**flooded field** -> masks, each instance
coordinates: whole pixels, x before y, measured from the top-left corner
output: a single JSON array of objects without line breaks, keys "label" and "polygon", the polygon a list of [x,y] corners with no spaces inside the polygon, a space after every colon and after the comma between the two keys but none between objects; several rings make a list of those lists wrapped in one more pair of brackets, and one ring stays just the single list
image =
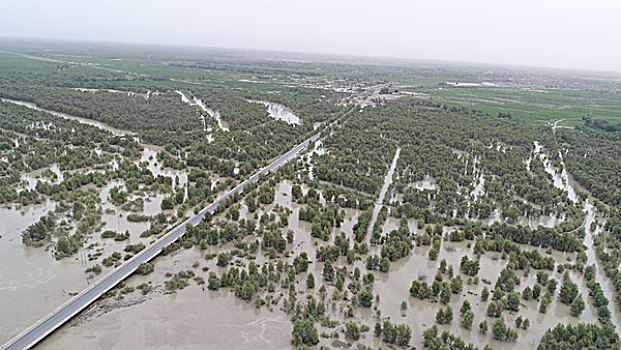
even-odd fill
[{"label": "flooded field", "polygon": [[250,100],[250,102],[262,104],[266,106],[269,116],[275,119],[284,121],[289,124],[296,125],[301,125],[300,118],[293,113],[290,109],[283,105],[266,101],[262,101]]},{"label": "flooded field", "polygon": [[36,349],[76,349],[80,348],[99,349],[125,349],[130,348],[173,349],[289,349],[290,337],[292,326],[285,314],[277,311],[271,313],[264,310],[257,310],[251,305],[241,302],[227,292],[207,292],[195,286],[190,286],[178,294],[152,294],[146,302],[121,309],[111,311],[76,327],[63,327],[40,344]]},{"label": "flooded field", "polygon": [[[98,207],[101,213],[101,226],[98,232],[87,238],[82,247],[74,256],[60,260],[54,257],[54,242],[45,243],[43,247],[28,247],[22,241],[22,232],[45,215],[56,210],[57,203],[51,199],[46,199],[42,204],[32,205],[7,205],[0,207],[0,263],[7,268],[0,276],[0,308],[4,313],[0,327],[0,342],[4,342],[41,318],[98,279],[114,267],[103,267],[103,274],[85,273],[87,269],[101,262],[102,258],[108,256],[114,252],[123,252],[126,245],[141,243],[148,245],[153,241],[153,237],[139,237],[150,225],[150,221],[133,221],[129,219],[129,213],[152,216],[162,212],[161,201],[170,194],[162,193],[154,193],[141,189],[128,197],[128,201],[143,201],[143,206],[138,212],[124,210],[110,201],[110,193],[113,188],[125,188],[125,182],[116,180],[99,187],[89,184],[83,189],[94,189],[99,197]],[[57,184],[63,181],[66,175],[80,171],[105,173],[117,168],[122,157],[113,159],[108,170],[78,169],[63,173],[57,164],[28,173],[22,174],[18,190],[33,190],[38,182]],[[188,180],[187,171],[164,168],[157,160],[158,152],[164,151],[160,146],[144,145],[144,150],[140,158],[134,161],[135,165],[143,164],[155,177],[159,175],[169,177],[173,186],[186,187]],[[104,124],[65,114],[47,111],[59,117],[72,119],[110,131],[116,135],[127,135],[125,131],[114,129]],[[118,233],[129,232],[129,238],[121,241],[100,238],[100,232],[110,230]],[[11,101],[31,108],[38,109],[35,105],[18,101]],[[101,156],[101,150],[94,149]]]},{"label": "flooded field", "polygon": [[[371,329],[362,335],[358,342],[375,348],[386,345],[372,335],[375,323],[388,320],[397,324],[406,323],[412,330],[411,346],[422,347],[421,334],[436,323],[436,314],[441,307],[450,306],[456,315],[449,325],[439,325],[440,332],[446,330],[479,347],[489,344],[494,348],[535,349],[544,332],[557,324],[598,323],[598,317],[582,273],[571,270],[568,275],[577,285],[587,308],[579,318],[570,316],[569,306],[561,303],[555,295],[546,313],[539,312],[539,302],[520,300],[519,312],[504,310],[503,319],[512,329],[517,316],[530,320],[530,329],[518,329],[518,339],[514,342],[499,342],[480,332],[477,325],[484,320],[491,324],[495,320],[485,314],[490,301],[480,301],[483,288],[491,290],[509,260],[505,253],[486,252],[480,258],[480,269],[475,282],[467,283],[468,277],[460,272],[461,257],[476,258],[473,241],[451,243],[445,238],[457,227],[445,227],[437,259],[429,260],[430,246],[416,246],[404,257],[390,263],[389,272],[369,271],[375,277],[371,292],[378,297],[373,308],[356,307],[346,316],[351,299],[338,293],[333,282],[322,282],[325,263],[317,261],[317,248],[335,246],[336,237],[344,233],[352,247],[355,226],[362,214],[362,210],[339,208],[344,220],[339,226],[332,228],[328,240],[311,237],[314,224],[300,219],[305,204],[292,201],[293,182],[285,180],[274,185],[274,203],[261,206],[252,214],[244,201],[239,203],[239,218],[233,220],[228,210],[212,218],[220,225],[251,221],[267,227],[273,215],[287,222],[281,226],[282,232],[294,232],[280,260],[291,265],[296,256],[306,252],[310,261],[309,269],[296,275],[294,292],[299,301],[323,298],[318,285],[324,285],[329,289],[325,316],[337,322],[337,326],[316,325],[321,334],[320,345],[348,348],[353,342],[343,333],[344,324],[352,320]],[[292,322],[285,305],[287,290],[278,289],[269,296],[277,298],[272,305],[262,306],[240,300],[231,289],[209,290],[204,283],[212,272],[219,274],[226,270],[213,257],[237,250],[239,243],[250,244],[258,240],[258,235],[250,234],[239,241],[213,246],[184,248],[155,260],[155,271],[147,276],[134,275],[125,281],[127,291],[120,296],[99,300],[36,347],[46,349],[88,348],[101,349],[147,348],[212,349],[228,348],[235,349],[291,349]],[[30,248],[22,244],[20,235],[23,230],[55,207],[51,199],[38,206],[0,208],[0,247],[2,264],[15,267],[0,277],[0,308],[6,311],[9,321],[0,323],[0,341],[6,340],[37,320],[98,278],[84,271],[114,252],[122,252],[128,244],[150,244],[154,238],[139,235],[150,227],[150,221],[132,221],[127,218],[130,213],[111,202],[111,190],[126,186],[122,180],[112,180],[97,190],[100,200],[102,231],[129,232],[129,239],[117,241],[93,235],[75,257],[57,261],[49,248]],[[433,282],[442,260],[464,280],[463,289],[443,305],[435,298],[421,300],[410,295],[409,289],[413,281]],[[171,178],[172,188],[184,188],[187,194],[188,176],[187,171],[163,168],[157,157],[162,147],[144,145],[144,150],[134,164],[140,164],[153,174]],[[542,160],[556,187],[565,191],[574,203],[579,203],[573,181],[564,169],[557,171],[548,161],[539,145],[535,144],[535,156]],[[128,196],[128,201],[143,201],[137,214],[152,216],[162,212],[162,201],[171,194],[141,190]],[[397,148],[372,212],[367,237],[368,242],[394,176],[401,149]],[[33,189],[38,181],[59,182],[65,176],[54,163],[49,169],[54,176],[47,178],[41,175],[43,170],[22,175],[23,188]],[[588,264],[598,264],[593,251],[591,226],[596,214],[588,199],[584,207]],[[534,228],[538,226],[554,227],[564,221],[564,217],[547,216],[519,217],[516,223]],[[255,254],[232,258],[230,266],[245,266],[250,260],[260,266],[275,261],[260,248]],[[168,280],[179,271],[193,271],[189,286],[172,293],[165,287]],[[521,250],[538,250],[541,255],[552,257],[557,265],[575,262],[576,255],[521,245]],[[362,255],[350,262],[342,255],[333,263],[351,273],[356,269],[369,273]],[[537,284],[536,271],[518,270],[517,293]],[[460,326],[459,308],[467,299],[475,313],[472,330]],[[305,166],[313,180],[313,156],[326,153],[320,140],[307,154]],[[609,301],[614,299],[614,289],[601,270],[596,268],[596,277]],[[485,178],[477,172],[469,198],[475,199],[484,194]],[[409,185],[419,190],[437,190],[435,180],[427,175],[423,180]],[[382,226],[382,236],[399,229],[400,221],[390,215]],[[413,238],[424,234],[425,229],[418,229],[416,219],[409,219],[407,225]],[[201,102],[178,92],[184,102],[195,105],[214,117]],[[483,223],[489,225],[503,220],[497,208]],[[618,306],[611,303],[612,322],[618,327],[620,320]],[[318,288],[306,289],[305,281],[311,273],[316,277]],[[294,123],[286,110],[276,108],[279,119]],[[381,256],[383,245],[370,245],[368,254]],[[563,272],[548,271],[550,278],[562,281]],[[320,187],[317,191],[321,207],[327,204]],[[149,286],[149,291],[143,294],[136,288],[143,283]],[[301,184],[303,196],[311,191],[307,184]],[[100,257],[89,261],[87,255],[96,253]],[[389,195],[390,201],[399,200],[399,195]],[[267,298],[269,293],[262,292],[256,297]],[[219,178],[212,177],[212,187]],[[116,158],[112,170],[119,166]]]},{"label": "flooded field", "polygon": [[[186,103],[193,106],[197,106],[203,111],[209,115],[210,117],[215,119],[219,128],[223,131],[230,131],[225,121],[222,120],[221,116],[219,111],[215,111],[207,107],[203,101],[195,97],[190,95],[177,90],[176,92],[181,96],[182,102]],[[206,131],[211,131],[210,129],[205,126]],[[201,116],[204,123],[205,121],[205,117]],[[210,133],[209,137],[214,138]]]},{"label": "flooded field", "polygon": [[81,123],[94,126],[99,128],[110,132],[114,135],[119,136],[128,135],[129,132],[112,127],[104,123],[93,120],[55,111],[48,110],[37,106],[36,104],[24,101],[20,101],[2,98],[1,100],[5,102],[9,102],[30,108],[35,110],[44,111],[58,117],[75,120]]},{"label": "flooded field", "polygon": [[[503,316],[507,324],[512,325],[517,315],[530,319],[531,325],[528,330],[520,330],[517,342],[500,342],[492,340],[490,335],[484,335],[479,332],[477,325],[484,320],[491,321],[495,319],[486,316],[486,308],[490,302],[481,302],[480,297],[483,286],[491,290],[500,272],[507,265],[507,260],[501,259],[501,253],[486,253],[480,260],[481,269],[478,275],[481,281],[488,280],[491,284],[481,282],[477,285],[469,285],[465,282],[463,292],[452,297],[448,305],[454,310],[455,316],[451,325],[439,325],[440,332],[446,330],[461,337],[466,341],[482,348],[486,344],[490,344],[493,348],[512,349],[536,349],[538,341],[545,331],[559,323],[574,324],[581,322],[597,323],[596,310],[589,304],[580,318],[570,317],[568,306],[554,300],[546,314],[539,313],[537,301],[521,301],[520,312],[503,311]],[[412,327],[413,334],[420,334],[435,324],[436,311],[446,306],[436,302],[411,297],[408,290],[413,280],[432,282],[438,267],[437,261],[429,261],[427,257],[428,247],[416,247],[411,255],[391,265],[390,274],[380,276],[377,289],[382,297],[380,304],[383,316],[398,322],[405,322]],[[466,255],[473,259],[474,252],[463,243],[443,242],[438,261],[444,259],[458,272],[461,256]],[[475,313],[472,330],[467,330],[459,325],[459,310],[464,300],[469,301]],[[533,287],[537,280],[533,272],[524,277],[520,271],[520,283],[516,290],[521,291],[527,286]],[[554,253],[554,258],[561,264],[571,257],[558,253]],[[580,283],[579,287],[583,297],[588,296],[588,290],[585,283]],[[401,301],[405,301],[409,305],[404,318],[400,308]],[[572,280],[581,282],[582,276],[577,273],[571,273]],[[551,277],[562,281],[562,274],[554,273]],[[534,248],[525,246],[524,249],[531,250]],[[423,345],[415,342],[415,346]]]},{"label": "flooded field", "polygon": [[21,232],[55,207],[53,201],[43,204],[22,209],[0,208],[0,262],[4,269],[0,275],[0,307],[3,315],[0,324],[0,342],[4,342],[70,298],[70,293],[79,291],[86,287],[87,283],[83,272],[85,264],[79,259],[57,261],[50,252],[39,248],[24,247],[21,238]]},{"label": "flooded field", "polygon": [[[105,308],[106,303],[112,303],[110,310],[100,315],[96,312],[62,328],[40,346],[44,349],[70,348],[77,344],[85,344],[93,348],[121,348],[125,346],[193,349],[230,347],[234,349],[273,348],[291,349],[291,324],[280,303],[269,310],[265,307],[257,309],[251,304],[235,298],[229,288],[213,292],[191,282],[190,286],[173,294],[163,294],[161,285],[166,279],[164,274],[192,268],[200,277],[207,278],[207,271],[221,271],[213,259],[207,262],[202,257],[206,254],[215,254],[233,249],[231,244],[201,250],[195,248],[180,251],[157,259],[155,273],[149,276],[134,276],[127,281],[128,286],[148,281],[155,289],[143,301],[139,295],[129,294],[124,301],[98,301],[93,308]],[[481,255],[479,283],[467,284],[465,275],[463,292],[453,296],[448,304],[456,314],[451,325],[439,325],[440,331],[447,330],[480,347],[489,344],[494,348],[535,349],[543,332],[557,324],[597,323],[597,313],[588,297],[589,291],[581,274],[571,270],[569,276],[577,285],[587,307],[579,318],[569,316],[569,307],[554,298],[546,313],[538,312],[539,301],[522,301],[519,312],[504,311],[503,315],[506,323],[511,326],[518,315],[531,322],[529,330],[518,329],[518,340],[514,342],[498,342],[479,332],[476,325],[483,320],[493,322],[494,318],[486,317],[486,308],[490,304],[479,299],[484,286],[491,290],[501,270],[507,266],[508,260],[499,253],[489,252]],[[373,309],[356,308],[353,317],[358,324],[371,326],[371,331],[363,334],[359,342],[373,347],[384,346],[371,332],[375,322],[386,320],[408,324],[413,330],[412,346],[422,347],[420,334],[435,324],[435,314],[443,305],[432,299],[421,300],[410,295],[409,290],[411,283],[416,280],[431,283],[443,258],[458,275],[462,256],[474,257],[473,246],[467,242],[458,243],[443,241],[438,258],[435,262],[428,259],[429,246],[415,247],[409,255],[391,264],[389,273],[375,272],[374,294],[379,294],[381,298],[377,305],[379,317]],[[353,234],[353,227],[362,211],[345,208],[345,216],[342,226],[334,229],[330,240],[324,241],[311,237],[311,223],[299,220],[300,205],[291,201],[292,182],[284,181],[276,185],[275,202],[251,214],[243,204],[240,209],[240,219],[258,218],[278,207],[290,208],[286,229],[295,231],[289,262],[301,252],[307,252],[311,261],[308,272],[302,273],[296,278],[299,298],[304,299],[306,295],[320,296],[317,290],[307,292],[303,286],[309,272],[320,278],[324,264],[316,261],[315,248],[332,244],[335,236],[343,232],[350,238]],[[469,301],[475,313],[473,330],[467,330],[459,325],[459,309],[465,300]],[[526,286],[533,287],[536,283],[535,272],[518,271],[519,283],[515,291],[521,292]],[[573,262],[576,255],[538,249],[542,256],[552,256],[557,264]],[[338,302],[327,308],[326,316],[344,322],[342,303]],[[327,345],[352,343],[342,334],[337,338],[320,338],[320,344]],[[388,232],[399,227],[399,219],[388,217],[382,231]],[[351,271],[356,267],[365,270],[364,260],[348,264],[342,258],[338,263]],[[408,225],[414,235],[422,234],[412,219]],[[253,262],[261,264],[269,260],[259,252]],[[549,272],[551,278],[561,281],[564,274],[557,272]],[[318,327],[320,332],[332,332],[332,328]],[[213,219],[228,221],[223,213]],[[379,253],[380,246],[371,247],[371,253]],[[529,251],[537,248],[523,245],[520,248]],[[199,262],[203,272],[193,266]],[[407,310],[402,310],[402,302],[406,302]],[[303,185],[303,193],[310,190]]]},{"label": "flooded field", "polygon": [[315,156],[320,156],[326,153],[326,151],[321,140],[316,140],[313,147],[306,155],[307,159],[306,165],[308,169],[308,175],[310,180],[313,180],[315,177],[314,170],[313,172],[314,167],[313,158]]}]

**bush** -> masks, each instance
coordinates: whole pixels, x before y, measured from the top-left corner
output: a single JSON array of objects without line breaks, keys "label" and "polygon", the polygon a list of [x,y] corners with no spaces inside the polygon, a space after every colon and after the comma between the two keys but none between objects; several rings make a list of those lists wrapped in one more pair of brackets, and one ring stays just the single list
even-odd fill
[{"label": "bush", "polygon": [[137,274],[142,275],[147,275],[153,272],[154,270],[154,264],[152,263],[146,262],[148,263],[144,263],[140,264],[136,271]]},{"label": "bush", "polygon": [[306,345],[312,346],[318,344],[319,340],[318,332],[316,328],[312,319],[304,320],[298,320],[300,319],[294,321],[294,327],[292,333],[293,340],[293,344],[297,346]]}]

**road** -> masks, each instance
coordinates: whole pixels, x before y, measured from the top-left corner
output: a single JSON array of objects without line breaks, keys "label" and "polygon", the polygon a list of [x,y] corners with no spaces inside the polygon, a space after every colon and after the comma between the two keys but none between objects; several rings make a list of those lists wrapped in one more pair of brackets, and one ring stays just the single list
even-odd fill
[{"label": "road", "polygon": [[141,264],[149,261],[159,254],[163,248],[172,243],[185,233],[187,224],[195,226],[201,221],[207,212],[212,213],[222,202],[235,193],[242,192],[247,184],[258,181],[260,175],[265,174],[276,169],[295,156],[298,152],[307,147],[310,142],[315,142],[320,136],[319,132],[298,145],[246,180],[218,199],[195,216],[185,221],[129,260],[107,274],[98,281],[56,309],[33,325],[4,344],[2,348],[6,350],[26,349],[33,346],[97,299],[106,292],[133,273]]},{"label": "road", "polygon": [[381,89],[381,86],[380,88],[376,88],[371,95],[368,96],[360,105],[361,108],[365,108],[365,107],[373,104],[373,99],[377,98]]},{"label": "road", "polygon": [[[555,121],[552,127],[553,132],[556,132],[557,129],[561,129],[574,130],[575,128],[576,127],[570,126],[562,126],[558,125],[559,123],[564,121],[568,119],[560,119]],[[569,118],[570,120],[573,119],[579,119],[577,118]]]}]

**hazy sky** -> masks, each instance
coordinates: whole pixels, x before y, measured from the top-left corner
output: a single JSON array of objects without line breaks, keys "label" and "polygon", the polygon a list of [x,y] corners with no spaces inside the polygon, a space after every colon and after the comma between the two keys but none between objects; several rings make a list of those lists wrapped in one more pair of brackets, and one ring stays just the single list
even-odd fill
[{"label": "hazy sky", "polygon": [[314,0],[310,1],[284,0],[231,0],[209,1],[169,0],[53,0],[0,0],[0,36],[13,36],[190,45],[212,47],[400,57],[473,62],[485,62],[555,67],[621,71],[621,0],[430,0],[426,1],[384,0]]}]

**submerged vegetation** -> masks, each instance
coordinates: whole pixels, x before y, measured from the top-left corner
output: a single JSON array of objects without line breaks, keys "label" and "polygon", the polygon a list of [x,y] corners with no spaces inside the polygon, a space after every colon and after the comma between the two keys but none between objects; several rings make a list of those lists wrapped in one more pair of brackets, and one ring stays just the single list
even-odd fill
[{"label": "submerged vegetation", "polygon": [[[123,63],[95,54],[100,69],[76,64],[53,65],[41,62],[40,71],[18,65],[0,54],[0,97],[35,104],[39,109],[9,101],[0,101],[0,204],[12,215],[40,206],[44,209],[20,231],[23,244],[43,253],[48,248],[55,260],[83,260],[86,277],[94,279],[138,255],[174,227],[185,224],[186,234],[161,250],[165,258],[141,264],[132,277],[105,294],[106,302],[177,292],[181,299],[190,288],[238,299],[265,313],[285,314],[292,347],[353,346],[371,348],[482,349],[514,342],[520,348],[540,339],[539,348],[617,348],[621,284],[620,131],[614,120],[587,117],[570,130],[531,120],[529,108],[508,111],[480,103],[479,108],[454,102],[459,89],[438,80],[437,74],[456,79],[462,76],[451,70],[319,63],[289,63],[170,60],[160,67],[138,57]],[[228,197],[194,226],[186,221],[274,160],[317,132],[321,136],[292,160]],[[282,104],[299,118],[299,124],[273,118],[258,101]],[[472,88],[468,93],[495,99],[508,93],[505,89]],[[563,87],[555,86],[548,95],[563,100]],[[534,77],[526,86],[553,84]],[[618,102],[607,90],[600,98]],[[601,81],[600,90],[612,89]]]}]

